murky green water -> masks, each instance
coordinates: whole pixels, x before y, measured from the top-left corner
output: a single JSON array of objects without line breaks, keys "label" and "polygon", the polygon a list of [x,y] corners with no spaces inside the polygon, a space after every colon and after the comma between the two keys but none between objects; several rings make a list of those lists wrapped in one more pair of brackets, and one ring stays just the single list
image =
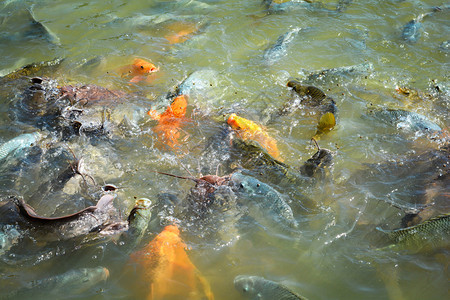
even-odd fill
[{"label": "murky green water", "polygon": [[[182,238],[190,248],[188,255],[210,284],[216,299],[242,299],[233,286],[234,276],[241,274],[258,275],[284,284],[309,299],[443,299],[448,297],[448,247],[425,252],[377,250],[381,238],[376,226],[388,229],[399,228],[404,213],[388,203],[406,207],[438,201],[434,215],[448,212],[448,155],[440,160],[426,153],[435,153],[445,142],[430,139],[430,134],[401,128],[369,116],[368,107],[382,106],[418,112],[444,129],[449,127],[448,50],[439,46],[449,38],[449,10],[443,10],[423,20],[419,41],[407,44],[402,38],[403,27],[412,19],[442,3],[438,1],[354,1],[341,13],[335,11],[336,1],[322,1],[323,5],[304,5],[280,13],[266,14],[266,7],[259,1],[186,0],[178,1],[66,1],[7,1],[0,5],[0,68],[2,75],[29,63],[65,58],[55,71],[42,71],[61,85],[89,83],[137,94],[132,103],[120,104],[114,117],[132,114],[137,126],[133,132],[116,132],[108,139],[90,139],[83,136],[70,139],[59,147],[70,147],[77,156],[84,159],[86,172],[100,184],[111,183],[120,187],[115,204],[125,218],[137,198],[146,197],[157,203],[162,194],[171,193],[183,202],[194,183],[156,174],[160,171],[187,176],[185,168],[194,174],[224,174],[223,155],[210,141],[221,134],[223,116],[233,112],[260,123],[294,95],[285,85],[290,78],[305,79],[309,73],[326,69],[370,63],[372,70],[309,81],[334,99],[339,110],[337,128],[319,139],[320,146],[334,151],[334,164],[327,179],[291,184],[277,178],[258,177],[283,194],[292,207],[299,228],[292,233],[270,227],[269,216],[250,216],[245,205],[228,210],[215,209],[201,219],[195,215],[172,215],[181,220]],[[144,297],[144,291],[129,290],[129,282],[146,280],[141,278],[124,278],[123,270],[129,256],[112,240],[89,246],[76,247],[71,243],[43,245],[38,239],[13,246],[0,260],[1,291],[12,290],[27,282],[82,267],[104,266],[110,270],[109,280],[74,296],[89,299],[136,299]],[[1,187],[3,197],[12,193],[20,195],[40,213],[50,215],[68,213],[96,203],[82,192],[82,178],[74,177],[63,189],[36,201],[42,183],[57,175],[52,164],[64,165],[63,150],[42,152],[34,149],[1,162]],[[193,120],[184,126],[181,154],[159,148],[146,111],[151,108],[164,109],[163,97],[192,72],[207,69],[210,87],[198,88],[189,100],[188,117]],[[276,139],[285,164],[298,168],[317,151],[309,141],[316,131],[317,120],[313,111],[306,109],[278,118],[266,126],[268,133]],[[18,119],[14,104],[20,99],[27,84],[7,80],[0,92],[0,141],[4,142],[22,133],[36,130],[33,125]],[[136,56],[151,61],[160,68],[151,82],[131,83],[117,73],[122,66],[130,64]],[[303,28],[287,47],[287,53],[271,66],[263,61],[263,51],[283,34],[295,27]],[[33,4],[34,16],[58,37],[59,43],[28,36],[24,10]],[[166,38],[179,21],[199,25],[200,29],[184,43],[170,44]],[[156,219],[138,248],[144,247],[162,228]],[[398,94],[397,87],[413,88],[421,93],[419,99]],[[260,176],[248,169],[247,174]]]}]

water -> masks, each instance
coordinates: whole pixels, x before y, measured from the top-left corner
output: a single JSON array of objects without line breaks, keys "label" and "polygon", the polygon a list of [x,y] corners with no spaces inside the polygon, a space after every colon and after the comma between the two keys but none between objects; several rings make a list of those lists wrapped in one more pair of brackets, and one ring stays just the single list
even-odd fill
[{"label": "water", "polygon": [[[96,202],[80,188],[81,177],[72,178],[62,190],[48,195],[45,201],[32,200],[41,184],[52,179],[70,158],[67,147],[84,160],[86,170],[99,184],[112,183],[120,187],[115,204],[125,217],[134,204],[134,197],[146,197],[156,202],[161,193],[172,193],[183,202],[193,183],[156,174],[153,170],[187,175],[181,163],[194,174],[221,173],[224,168],[218,166],[228,155],[227,151],[203,152],[209,138],[221,135],[220,116],[234,112],[259,123],[293,96],[285,84],[291,78],[305,79],[310,72],[339,67],[369,63],[374,67],[366,73],[328,77],[310,82],[335,99],[339,111],[337,128],[320,138],[320,146],[335,151],[334,166],[328,179],[293,186],[277,180],[267,182],[288,198],[299,226],[298,232],[280,232],[246,215],[245,207],[240,211],[234,206],[223,212],[218,209],[202,220],[186,212],[182,236],[190,248],[188,255],[210,284],[216,299],[241,299],[233,287],[234,276],[241,274],[256,275],[282,282],[293,290],[311,299],[444,299],[448,292],[448,249],[441,249],[435,253],[381,252],[376,250],[381,238],[375,227],[398,228],[404,213],[390,205],[409,206],[423,202],[432,189],[444,203],[436,213],[448,211],[448,185],[445,180],[434,185],[430,182],[449,169],[439,165],[428,167],[427,158],[412,166],[406,163],[443,145],[424,134],[379,121],[367,114],[367,107],[386,107],[410,110],[421,114],[442,128],[449,127],[448,69],[448,51],[438,47],[449,38],[448,10],[423,20],[420,39],[414,45],[404,41],[401,36],[405,23],[443,3],[436,1],[354,1],[341,13],[334,12],[338,1],[323,1],[323,6],[304,5],[296,9],[268,15],[260,1],[213,0],[193,1],[7,1],[0,4],[0,25],[2,29],[0,48],[0,69],[3,74],[29,63],[65,58],[51,75],[60,85],[89,83],[137,94],[132,103],[120,104],[119,120],[123,114],[134,115],[138,129],[95,141],[82,137],[71,139],[56,150],[46,151],[32,148],[1,163],[0,187],[3,194],[19,193],[41,214],[73,212]],[[143,280],[139,278],[124,279],[122,273],[129,256],[112,241],[81,247],[68,243],[41,245],[39,241],[25,240],[0,260],[1,290],[17,288],[21,283],[64,272],[73,268],[103,266],[110,270],[108,281],[76,296],[88,299],[110,298],[133,299],[144,296],[142,291],[130,289],[129,282]],[[157,138],[145,113],[150,108],[166,109],[163,97],[191,73],[200,70],[209,70],[211,87],[197,90],[189,100],[188,114],[194,121],[185,124],[181,154],[157,148]],[[276,139],[285,163],[297,168],[316,152],[310,141],[316,130],[314,111],[304,110],[278,119],[267,127],[268,133]],[[0,92],[0,141],[4,142],[24,132],[34,132],[33,125],[17,118],[13,109],[27,85],[7,81]],[[130,83],[116,73],[119,68],[132,62],[135,56],[151,61],[161,69],[151,83]],[[263,62],[264,51],[281,35],[296,27],[303,28],[287,47],[287,54],[269,66]],[[27,37],[23,10],[33,5],[33,15],[59,38],[59,45],[40,37]],[[200,30],[184,43],[172,44],[165,38],[173,28],[184,28],[181,22],[199,24]],[[397,87],[414,88],[423,94],[420,100],[397,93]],[[141,242],[141,248],[162,229],[156,223]],[[400,168],[403,161],[408,167],[406,172]]]}]

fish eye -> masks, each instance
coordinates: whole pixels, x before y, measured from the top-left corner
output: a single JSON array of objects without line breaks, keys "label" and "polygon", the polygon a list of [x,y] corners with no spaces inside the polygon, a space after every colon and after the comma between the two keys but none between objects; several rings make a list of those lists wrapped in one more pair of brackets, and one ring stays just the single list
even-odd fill
[{"label": "fish eye", "polygon": [[260,184],[259,183],[255,186],[260,187]]},{"label": "fish eye", "polygon": [[239,186],[241,187],[239,188],[242,188],[243,190],[244,186],[241,182]]},{"label": "fish eye", "polygon": [[142,65],[139,67],[142,69],[144,69],[144,66]]},{"label": "fish eye", "polygon": [[244,293],[248,292],[248,287],[244,287],[243,290]]}]

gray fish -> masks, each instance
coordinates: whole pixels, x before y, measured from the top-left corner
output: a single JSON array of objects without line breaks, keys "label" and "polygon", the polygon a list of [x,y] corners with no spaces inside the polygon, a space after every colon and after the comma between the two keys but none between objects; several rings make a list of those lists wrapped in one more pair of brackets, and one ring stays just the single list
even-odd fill
[{"label": "gray fish", "polygon": [[258,219],[258,221],[266,222],[265,217],[268,213],[277,224],[282,224],[284,228],[298,228],[298,223],[294,217],[292,209],[283,198],[280,193],[270,186],[250,176],[238,172],[231,175],[231,180],[234,185],[233,190],[238,194],[238,201],[251,208],[256,208],[255,214],[252,217],[258,218],[261,213],[263,215],[262,219]]},{"label": "gray fish", "polygon": [[400,128],[404,128],[408,130],[414,131],[431,132],[439,132],[443,129],[437,125],[429,120],[423,115],[417,113],[404,110],[400,109],[381,109],[377,110],[369,111],[372,113],[379,119],[388,124],[392,124]]},{"label": "gray fish", "polygon": [[141,198],[136,201],[135,205],[131,211],[128,218],[128,230],[121,236],[121,240],[127,244],[127,249],[134,249],[138,245],[145,233],[149,224],[152,214],[152,201],[146,198]]},{"label": "gray fish", "polygon": [[368,75],[373,69],[373,64],[365,62],[360,64],[327,69],[315,72],[310,72],[307,76],[306,81],[314,81],[327,79],[330,80],[338,79],[345,76],[362,75]]},{"label": "gray fish", "polygon": [[401,229],[393,230],[384,230],[378,227],[376,228],[380,231],[386,233],[393,244],[386,248],[394,248],[416,250],[420,250],[432,248],[433,249],[443,247],[448,247],[450,235],[450,214],[448,213],[443,215],[437,216],[417,225]]},{"label": "gray fish", "polygon": [[273,281],[268,280],[262,277],[256,276],[243,275],[239,275],[235,277],[234,282],[235,289],[243,295],[246,299],[253,300],[307,300],[306,298],[298,295],[288,289],[288,288],[281,284]]},{"label": "gray fish", "polygon": [[40,241],[49,241],[64,240],[86,235],[92,232],[98,232],[104,235],[109,235],[126,231],[129,223],[121,221],[116,210],[113,205],[114,196],[110,194],[106,194],[100,198],[95,206],[90,206],[82,210],[72,214],[59,217],[45,217],[37,214],[32,207],[26,204],[22,198],[11,197],[10,199],[15,205],[20,215],[23,219],[24,226],[29,227],[31,231],[38,235]]},{"label": "gray fish", "polygon": [[194,92],[197,92],[208,89],[212,86],[217,86],[217,72],[211,69],[201,69],[190,74],[182,83],[177,86],[176,91],[176,96],[183,95],[189,95]]},{"label": "gray fish", "polygon": [[[46,25],[41,22],[37,21],[33,11],[33,5],[29,8],[20,10],[17,14],[9,15],[4,21],[2,25],[3,32],[0,33],[0,40],[9,41],[14,41],[23,42],[27,40],[44,40],[55,45],[61,45],[60,40],[58,36],[49,29]],[[18,19],[20,23],[12,22]]]},{"label": "gray fish", "polygon": [[264,53],[263,57],[266,64],[271,65],[273,64],[286,54],[288,45],[289,45],[301,29],[302,28],[298,27],[287,32],[279,37],[275,43],[267,48]]},{"label": "gray fish", "polygon": [[450,40],[446,40],[448,41],[443,41],[440,45],[439,47],[441,50],[446,51],[448,52],[450,49]]},{"label": "gray fish", "polygon": [[341,12],[345,11],[349,5],[354,1],[352,0],[339,0],[336,8],[336,11]]},{"label": "gray fish", "polygon": [[71,270],[65,273],[42,279],[34,280],[25,284],[22,288],[4,295],[0,295],[2,298],[11,299],[37,299],[35,298],[44,296],[48,299],[54,299],[58,298],[61,299],[70,295],[78,295],[92,288],[102,281],[105,281],[109,276],[109,269],[102,267],[98,267],[94,268],[83,268]]},{"label": "gray fish", "polygon": [[40,139],[42,135],[38,132],[33,132],[35,133],[31,133],[23,134],[12,139],[5,143],[0,146],[0,160],[2,160],[7,157],[7,156],[13,152],[19,152],[24,149],[28,147],[32,146],[37,143]]}]

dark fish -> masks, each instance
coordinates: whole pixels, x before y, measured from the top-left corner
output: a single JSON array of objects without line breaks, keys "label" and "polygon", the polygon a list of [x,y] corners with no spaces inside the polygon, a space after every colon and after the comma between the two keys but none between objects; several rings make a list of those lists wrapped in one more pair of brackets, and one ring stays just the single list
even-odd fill
[{"label": "dark fish", "polygon": [[326,169],[331,167],[333,159],[333,155],[331,151],[327,149],[318,147],[318,151],[300,167],[301,174],[309,177],[313,177],[317,175],[317,173],[321,173],[323,178],[323,174],[326,170]]},{"label": "dark fish", "polygon": [[247,299],[252,300],[307,300],[307,299],[296,294],[283,285],[279,283],[265,279],[265,278],[257,276],[241,275],[237,275],[234,280],[234,285],[236,290]]},{"label": "dark fish", "polygon": [[420,31],[422,26],[423,15],[420,15],[420,16],[408,22],[404,27],[402,33],[402,39],[410,43],[415,43],[419,40],[421,33]]},{"label": "dark fish", "polygon": [[443,215],[437,216],[417,225],[401,229],[393,230],[384,230],[378,227],[377,229],[387,234],[393,244],[387,248],[402,249],[408,249],[416,251],[427,249],[434,249],[449,246],[450,236],[450,214],[448,213]]},{"label": "dark fish", "polygon": [[152,216],[152,203],[150,199],[145,198],[141,198],[136,201],[135,205],[129,214],[127,221],[128,221],[128,230],[121,235],[121,241],[125,243],[128,249],[134,249],[139,243],[142,239],[146,231]]},{"label": "dark fish", "polygon": [[310,8],[314,1],[310,0],[263,0],[263,3],[266,7],[269,13],[278,13],[298,8]]},{"label": "dark fish", "polygon": [[342,12],[346,10],[349,5],[354,1],[352,0],[339,0],[337,5],[336,7],[336,11],[338,12]]},{"label": "dark fish", "polygon": [[[46,25],[41,22],[37,21],[33,11],[33,5],[29,8],[25,9],[19,9],[19,13],[11,12],[7,17],[1,25],[4,31],[0,34],[0,40],[16,42],[23,42],[27,40],[44,40],[48,42],[57,45],[61,45],[60,40],[57,35],[52,32]],[[10,30],[15,28],[15,30],[11,32],[7,32]],[[16,19],[19,19],[18,23],[15,23]]]},{"label": "dark fish", "polygon": [[286,54],[288,45],[289,45],[301,29],[301,28],[297,27],[287,32],[279,37],[275,43],[267,48],[264,53],[263,57],[266,64],[271,65],[273,64]]},{"label": "dark fish", "polygon": [[43,279],[34,280],[30,282],[26,282],[23,287],[15,291],[13,291],[5,295],[0,295],[1,299],[33,299],[44,296],[47,298],[60,299],[71,295],[76,296],[92,288],[102,281],[105,281],[109,276],[109,269],[102,267],[97,267],[95,268],[83,268],[71,270],[65,273],[53,276]]}]

